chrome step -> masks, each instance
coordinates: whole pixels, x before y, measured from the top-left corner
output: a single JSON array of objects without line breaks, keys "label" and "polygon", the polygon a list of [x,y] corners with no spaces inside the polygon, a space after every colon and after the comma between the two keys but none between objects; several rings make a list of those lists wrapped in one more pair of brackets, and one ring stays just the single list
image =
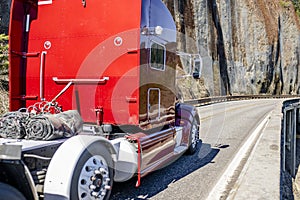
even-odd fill
[{"label": "chrome step", "polygon": [[179,154],[182,153],[188,149],[187,146],[179,146],[175,148],[174,151],[175,154]]}]

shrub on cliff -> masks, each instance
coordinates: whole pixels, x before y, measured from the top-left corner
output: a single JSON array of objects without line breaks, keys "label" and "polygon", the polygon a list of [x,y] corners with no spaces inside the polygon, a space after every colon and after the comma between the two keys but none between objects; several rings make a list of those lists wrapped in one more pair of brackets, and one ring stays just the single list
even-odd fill
[{"label": "shrub on cliff", "polygon": [[8,64],[9,66],[8,61],[8,36],[4,34],[0,34],[0,73],[1,75],[9,73],[8,72]]},{"label": "shrub on cliff", "polygon": [[298,16],[300,17],[300,0],[292,0],[293,4],[294,4],[295,10]]},{"label": "shrub on cliff", "polygon": [[0,115],[8,111],[8,83],[6,79],[2,77],[7,77],[8,71],[8,36],[4,34],[0,34],[0,76],[1,74],[0,81]]}]

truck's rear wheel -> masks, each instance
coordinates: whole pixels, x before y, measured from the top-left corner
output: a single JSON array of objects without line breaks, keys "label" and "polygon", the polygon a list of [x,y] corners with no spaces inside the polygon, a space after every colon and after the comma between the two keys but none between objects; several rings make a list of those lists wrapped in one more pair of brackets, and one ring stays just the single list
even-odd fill
[{"label": "truck's rear wheel", "polygon": [[78,161],[74,171],[71,186],[71,199],[95,199],[104,200],[109,199],[112,187],[113,179],[113,168],[112,170],[113,162],[111,156],[107,149],[97,143],[93,143],[88,149],[84,151]]},{"label": "truck's rear wheel", "polygon": [[22,193],[15,188],[7,184],[3,183],[0,182],[0,200],[26,200],[26,199]]}]

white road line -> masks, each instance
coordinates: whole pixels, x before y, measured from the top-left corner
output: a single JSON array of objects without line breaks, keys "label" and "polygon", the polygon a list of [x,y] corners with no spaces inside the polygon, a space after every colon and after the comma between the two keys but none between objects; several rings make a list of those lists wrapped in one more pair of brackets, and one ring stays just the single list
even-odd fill
[{"label": "white road line", "polygon": [[207,200],[217,200],[221,199],[222,195],[226,191],[226,187],[230,181],[234,174],[240,163],[246,156],[251,147],[269,120],[272,112],[272,110],[261,122],[251,134],[247,141],[246,141],[237,153],[234,158],[228,166],[221,177],[217,183],[208,195]]}]

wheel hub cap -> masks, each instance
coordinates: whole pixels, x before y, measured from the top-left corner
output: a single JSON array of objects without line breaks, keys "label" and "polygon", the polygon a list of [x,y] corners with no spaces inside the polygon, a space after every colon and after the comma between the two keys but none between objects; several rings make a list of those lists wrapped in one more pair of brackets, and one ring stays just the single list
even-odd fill
[{"label": "wheel hub cap", "polygon": [[106,195],[107,191],[111,189],[110,182],[109,173],[109,169],[105,159],[101,156],[99,154],[88,159],[84,165],[82,169],[79,177],[78,190],[78,195],[80,199],[97,199],[101,200],[104,199],[105,195]]}]

